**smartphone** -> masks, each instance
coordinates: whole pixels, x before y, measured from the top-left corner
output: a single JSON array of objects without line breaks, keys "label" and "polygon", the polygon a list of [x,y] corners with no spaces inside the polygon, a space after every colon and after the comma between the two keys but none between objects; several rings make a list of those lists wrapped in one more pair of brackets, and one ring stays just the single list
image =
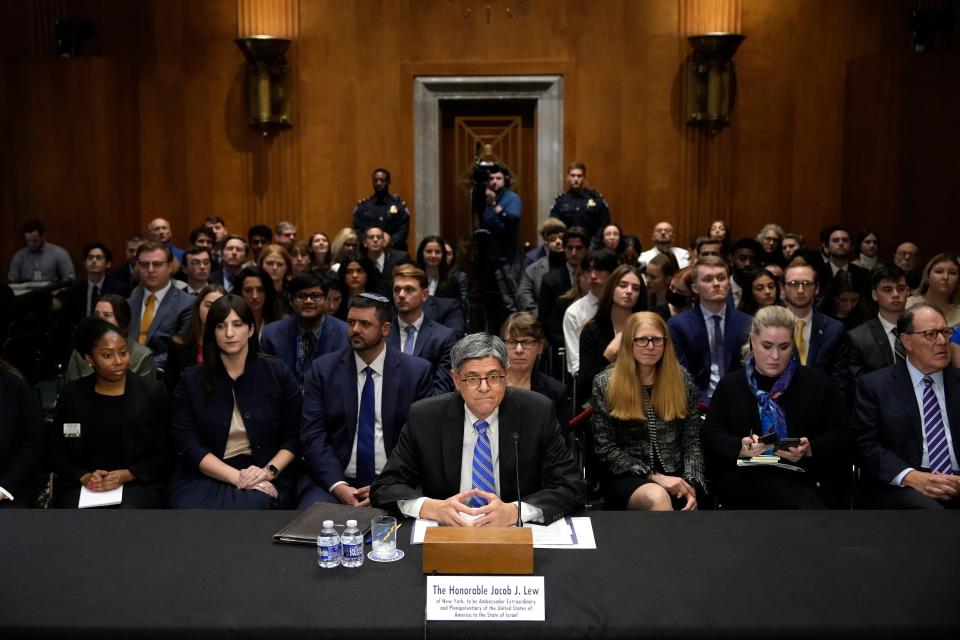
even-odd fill
[{"label": "smartphone", "polygon": [[767,445],[772,445],[778,443],[778,437],[776,432],[772,432],[765,435],[758,437],[758,442]]},{"label": "smartphone", "polygon": [[787,450],[787,449],[800,446],[801,442],[801,438],[782,438],[777,441],[775,448],[777,450]]}]

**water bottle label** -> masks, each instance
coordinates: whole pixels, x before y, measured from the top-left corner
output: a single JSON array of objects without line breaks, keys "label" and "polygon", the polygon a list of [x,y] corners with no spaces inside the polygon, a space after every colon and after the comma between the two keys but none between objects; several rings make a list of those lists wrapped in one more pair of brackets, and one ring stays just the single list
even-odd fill
[{"label": "water bottle label", "polygon": [[344,544],[342,547],[342,553],[343,557],[348,558],[362,558],[363,552],[362,544]]},{"label": "water bottle label", "polygon": [[331,562],[337,560],[339,557],[339,551],[336,545],[332,545],[330,546],[323,546],[319,547],[320,557],[321,561],[329,561]]}]

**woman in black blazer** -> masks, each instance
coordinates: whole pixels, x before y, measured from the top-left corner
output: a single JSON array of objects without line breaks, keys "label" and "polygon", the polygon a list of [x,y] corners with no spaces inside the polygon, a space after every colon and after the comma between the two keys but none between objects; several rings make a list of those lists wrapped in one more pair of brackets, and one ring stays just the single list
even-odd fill
[{"label": "woman in black blazer", "polygon": [[43,479],[44,431],[40,402],[36,393],[13,366],[0,357],[0,438],[0,507],[32,507]]},{"label": "woman in black blazer", "polygon": [[296,503],[295,461],[299,451],[300,387],[293,374],[280,359],[260,354],[253,313],[241,297],[229,293],[215,302],[208,311],[203,338],[203,365],[183,371],[173,397],[172,410],[172,432],[181,459],[170,485],[167,504],[173,508],[235,509],[261,509],[292,508]]},{"label": "woman in black blazer", "polygon": [[524,312],[517,312],[510,315],[501,327],[500,334],[507,348],[507,353],[510,366],[507,371],[507,386],[529,389],[552,400],[562,433],[567,434],[569,427],[569,422],[572,417],[569,393],[566,385],[544,374],[537,369],[537,361],[545,346],[545,334],[539,321],[531,314]]},{"label": "woman in black blazer", "polygon": [[160,381],[129,374],[130,356],[126,337],[117,327],[98,318],[83,319],[76,331],[75,348],[93,369],[93,374],[68,383],[62,388],[57,404],[51,439],[51,454],[55,475],[53,489],[52,506],[60,508],[77,508],[82,487],[93,492],[108,491],[123,487],[121,507],[159,508],[173,460],[169,431],[167,395]]},{"label": "woman in black blazer", "polygon": [[[855,442],[855,431],[842,392],[819,370],[801,365],[793,356],[794,317],[784,307],[770,306],[756,311],[749,336],[751,352],[744,368],[730,372],[720,380],[712,397],[702,435],[707,461],[708,478],[724,508],[758,508],[809,509],[843,505],[849,489]],[[780,459],[777,464],[739,467],[736,460],[753,458],[761,454],[772,454]],[[791,438],[777,447],[760,442],[761,435],[776,441]],[[803,472],[777,467],[781,462],[800,467]]]}]

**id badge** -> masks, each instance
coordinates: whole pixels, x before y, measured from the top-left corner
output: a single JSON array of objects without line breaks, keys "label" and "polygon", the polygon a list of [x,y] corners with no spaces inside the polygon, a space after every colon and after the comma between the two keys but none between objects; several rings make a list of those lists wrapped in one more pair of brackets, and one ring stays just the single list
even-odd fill
[{"label": "id badge", "polygon": [[79,438],[81,435],[81,423],[64,423],[63,428],[63,433],[64,437],[69,438]]}]

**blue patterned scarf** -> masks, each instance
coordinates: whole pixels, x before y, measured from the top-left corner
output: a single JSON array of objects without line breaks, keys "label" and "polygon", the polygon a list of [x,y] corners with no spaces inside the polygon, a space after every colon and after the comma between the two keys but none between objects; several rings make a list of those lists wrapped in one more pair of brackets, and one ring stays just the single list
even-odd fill
[{"label": "blue patterned scarf", "polygon": [[788,437],[786,420],[783,411],[776,401],[789,387],[797,366],[795,359],[791,358],[787,367],[775,382],[771,391],[766,392],[759,389],[757,383],[757,377],[754,366],[754,358],[752,354],[747,361],[745,369],[748,383],[751,392],[757,401],[760,416],[761,430],[762,436],[775,431],[779,439]]}]

